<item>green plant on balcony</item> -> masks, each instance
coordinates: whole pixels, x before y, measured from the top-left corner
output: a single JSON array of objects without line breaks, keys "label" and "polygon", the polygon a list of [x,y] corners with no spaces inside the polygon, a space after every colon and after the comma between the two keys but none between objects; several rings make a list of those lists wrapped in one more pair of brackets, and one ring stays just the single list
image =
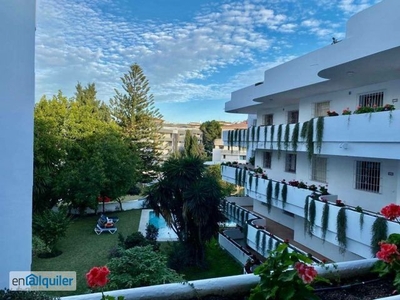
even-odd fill
[{"label": "green plant on balcony", "polygon": [[259,178],[260,177],[256,176],[255,181],[255,191],[257,194],[258,186]]},{"label": "green plant on balcony", "polygon": [[271,251],[273,247],[273,238],[272,234],[270,234],[268,242],[268,251]]},{"label": "green plant on balcony", "polygon": [[249,174],[248,182],[249,184],[249,188],[251,191],[252,188],[253,176],[254,178],[253,174]]},{"label": "green plant on balcony", "polygon": [[274,192],[274,198],[276,199],[276,203],[278,201],[280,189],[280,183],[278,182],[275,183]]},{"label": "green plant on balcony", "polygon": [[234,132],[234,142],[237,142],[238,140],[238,129],[235,129]]},{"label": "green plant on balcony", "polygon": [[257,230],[255,238],[256,250],[259,251],[260,247],[260,242],[261,230]]},{"label": "green plant on balcony", "polygon": [[242,134],[242,130],[239,130],[238,133],[238,150],[240,151],[242,147],[241,148],[241,143],[242,137],[241,139]]},{"label": "green plant on balcony", "polygon": [[251,127],[251,131],[252,145],[254,146],[255,139],[256,127],[254,126]]},{"label": "green plant on balcony", "polygon": [[250,163],[253,167],[255,164],[255,157],[253,156],[249,158],[249,165]]},{"label": "green plant on balcony", "polygon": [[307,189],[308,189],[308,188],[307,184],[302,181],[300,181],[297,186],[298,188]]},{"label": "green plant on balcony", "polygon": [[287,200],[287,185],[284,181],[281,194],[282,200],[282,208],[286,208],[285,207]]},{"label": "green plant on balcony", "polygon": [[352,111],[347,107],[348,108],[344,109],[343,108],[342,115],[351,115]]},{"label": "green plant on balcony", "polygon": [[277,143],[278,155],[278,159],[280,159],[281,152],[281,148],[282,132],[282,125],[281,123],[278,127],[277,136]]},{"label": "green plant on balcony", "polygon": [[309,121],[305,121],[307,122],[304,122],[301,129],[300,136],[303,139],[301,140],[305,140],[307,136],[308,125]]},{"label": "green plant on balcony", "polygon": [[287,151],[289,147],[290,137],[290,128],[289,124],[286,124],[285,128],[284,139],[284,147],[285,151]]},{"label": "green plant on balcony", "polygon": [[307,144],[308,159],[311,161],[312,158],[314,153],[314,145],[313,141],[314,127],[314,122],[312,118],[308,123],[307,133],[306,146]]},{"label": "green plant on balcony", "polygon": [[250,172],[246,170],[248,169],[244,169],[242,179],[242,186],[245,187],[246,183],[247,174]]},{"label": "green plant on balcony", "polygon": [[370,106],[358,106],[354,112],[354,114],[359,114],[370,113],[375,112],[376,108],[375,106],[375,108]]},{"label": "green plant on balcony", "polygon": [[271,125],[270,138],[270,148],[272,151],[273,147],[273,143],[274,135],[275,125]]},{"label": "green plant on balcony", "polygon": [[250,128],[247,128],[246,131],[246,145],[247,149],[249,148],[250,144]]},{"label": "green plant on balcony", "polygon": [[303,206],[304,219],[304,223],[303,230],[305,236],[308,231],[309,227],[309,200],[310,196],[308,194],[305,199],[304,208]]},{"label": "green plant on balcony", "polygon": [[364,220],[364,214],[363,210],[360,206],[356,206],[358,207],[355,207],[355,211],[359,212],[360,213],[359,220],[360,229],[361,231],[363,230]]},{"label": "green plant on balcony", "polygon": [[322,213],[321,222],[321,229],[322,233],[321,237],[324,243],[325,241],[326,235],[328,227],[329,219],[329,204],[326,202],[325,201]]},{"label": "green plant on balcony", "polygon": [[272,193],[273,191],[272,180],[270,179],[267,186],[266,196],[267,204],[268,213],[272,212],[271,211],[272,205]]},{"label": "green plant on balcony", "polygon": [[262,174],[263,173],[263,169],[261,167],[257,166],[258,167],[254,169],[254,172],[257,174]]},{"label": "green plant on balcony", "polygon": [[337,233],[336,239],[337,239],[339,246],[339,253],[344,254],[346,250],[347,246],[347,222],[346,207],[341,207],[337,215],[336,229]]},{"label": "green plant on balcony", "polygon": [[262,255],[264,255],[265,257],[266,253],[266,234],[267,233],[263,232],[263,235],[261,243],[261,251]]},{"label": "green plant on balcony", "polygon": [[317,191],[318,187],[314,184],[312,184],[308,186],[308,189],[312,191]]},{"label": "green plant on balcony", "polygon": [[264,127],[264,148],[266,148],[267,136],[268,131],[267,128],[269,127],[265,126]]},{"label": "green plant on balcony", "polygon": [[328,110],[327,113],[328,116],[338,116],[339,115],[336,111],[332,111]]},{"label": "green plant on balcony", "polygon": [[292,135],[291,141],[292,143],[292,148],[294,152],[296,152],[298,147],[299,131],[299,127],[300,127],[299,123],[296,123],[293,130]]},{"label": "green plant on balcony", "polygon": [[311,200],[309,203],[309,222],[308,233],[311,237],[313,235],[315,223],[316,211],[316,206],[315,199],[311,198]]},{"label": "green plant on balcony", "polygon": [[258,143],[260,139],[260,126],[257,126],[256,135],[256,139]]},{"label": "green plant on balcony", "polygon": [[387,221],[385,218],[381,217],[377,217],[374,222],[372,226],[371,248],[371,252],[374,257],[379,249],[379,243],[387,238],[388,228]]},{"label": "green plant on balcony", "polygon": [[316,148],[319,154],[321,151],[323,138],[324,124],[324,117],[318,117],[316,124]]},{"label": "green plant on balcony", "polygon": [[328,190],[328,185],[319,185],[319,190],[322,196],[323,195],[329,195]]}]

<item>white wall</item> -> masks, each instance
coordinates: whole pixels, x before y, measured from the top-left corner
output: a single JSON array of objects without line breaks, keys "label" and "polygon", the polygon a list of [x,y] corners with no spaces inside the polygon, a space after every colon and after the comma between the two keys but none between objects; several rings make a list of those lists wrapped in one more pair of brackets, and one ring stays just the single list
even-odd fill
[{"label": "white wall", "polygon": [[1,261],[0,268],[0,288],[8,287],[8,275],[9,271],[30,270],[31,264],[32,193],[33,171],[33,117],[34,95],[34,57],[35,35],[35,1],[15,0],[11,1],[2,1],[0,7],[0,117],[0,202],[2,206],[0,213],[1,224],[0,229]]}]

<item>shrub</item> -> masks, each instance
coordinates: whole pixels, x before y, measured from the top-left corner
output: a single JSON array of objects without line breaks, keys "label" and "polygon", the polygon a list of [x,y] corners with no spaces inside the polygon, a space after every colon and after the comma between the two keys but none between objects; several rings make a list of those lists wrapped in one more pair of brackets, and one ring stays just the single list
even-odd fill
[{"label": "shrub", "polygon": [[157,241],[157,240],[159,233],[159,229],[155,226],[152,224],[147,224],[146,229],[146,239],[152,241]]},{"label": "shrub", "polygon": [[37,256],[43,253],[49,253],[50,251],[49,247],[46,244],[41,238],[36,235],[33,235],[32,238],[32,254],[33,256]]},{"label": "shrub", "polygon": [[171,243],[171,248],[168,252],[168,256],[167,265],[168,267],[175,270],[179,272],[189,266],[193,265],[193,258],[192,258],[190,249],[183,244],[181,243]]},{"label": "shrub", "polygon": [[67,216],[66,211],[62,210],[55,212],[51,210],[47,210],[39,214],[35,214],[33,217],[33,224],[32,222],[33,230],[33,234],[39,237],[43,241],[50,251],[47,253],[55,255],[58,251],[56,245],[60,238],[64,237],[70,222],[70,220]]},{"label": "shrub", "polygon": [[50,296],[45,294],[41,292],[33,291],[11,291],[7,289],[3,289],[5,290],[0,290],[0,299],[11,300],[50,300],[61,299],[58,297]]},{"label": "shrub", "polygon": [[124,251],[121,257],[112,259],[107,265],[110,271],[109,282],[106,288],[112,290],[130,288],[168,283],[177,282],[182,282],[183,278],[173,270],[167,267],[167,259],[165,255],[160,252],[154,252],[151,246],[140,247],[138,246]]},{"label": "shrub", "polygon": [[142,247],[150,245],[153,246],[153,250],[156,251],[159,249],[159,244],[154,241],[148,240],[145,238],[141,232],[134,232],[134,233],[126,237],[126,239],[121,235],[119,235],[119,246],[124,249],[130,249],[136,247]]},{"label": "shrub", "polygon": [[141,193],[141,188],[138,186],[136,185],[132,187],[128,190],[127,194],[130,195],[140,195]]}]

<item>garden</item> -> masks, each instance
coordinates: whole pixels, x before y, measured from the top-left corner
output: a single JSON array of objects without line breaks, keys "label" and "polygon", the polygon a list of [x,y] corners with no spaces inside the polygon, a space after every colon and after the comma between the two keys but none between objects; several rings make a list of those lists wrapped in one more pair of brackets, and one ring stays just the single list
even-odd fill
[{"label": "garden", "polygon": [[[219,247],[218,242],[214,239],[207,244],[206,251],[206,263],[204,267],[195,266],[184,268],[177,268],[182,257],[176,256],[172,258],[171,254],[179,250],[178,242],[166,242],[158,243],[150,241],[137,232],[139,225],[141,210],[131,210],[112,214],[120,219],[117,224],[118,234],[101,233],[98,237],[93,230],[99,217],[95,215],[74,218],[70,222],[65,237],[59,239],[57,247],[62,253],[56,257],[46,258],[40,258],[36,254],[33,258],[32,270],[41,271],[49,271],[53,270],[62,271],[77,271],[77,290],[73,292],[52,292],[51,295],[63,296],[90,293],[91,291],[87,283],[85,275],[95,266],[108,266],[111,271],[110,283],[113,283],[106,289],[121,289],[125,283],[120,281],[117,275],[123,273],[122,266],[126,267],[130,262],[131,270],[130,275],[137,278],[136,286],[142,286],[167,282],[182,282],[186,280],[192,280],[242,274],[242,268],[230,255]],[[149,270],[155,266],[155,272],[151,274],[142,270],[135,262],[138,257],[141,261],[141,265],[147,266]],[[140,277],[145,275],[151,278],[144,281]],[[180,271],[171,270],[168,266],[174,267]],[[112,257],[118,259],[111,262]]]}]

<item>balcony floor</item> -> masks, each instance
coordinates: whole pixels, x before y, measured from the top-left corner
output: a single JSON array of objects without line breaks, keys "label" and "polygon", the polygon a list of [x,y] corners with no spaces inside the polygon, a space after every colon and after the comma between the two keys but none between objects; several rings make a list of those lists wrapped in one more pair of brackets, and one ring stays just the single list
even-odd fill
[{"label": "balcony floor", "polygon": [[321,260],[324,260],[328,262],[332,262],[331,260],[317,252],[314,251],[297,242],[293,240],[294,236],[294,231],[291,229],[281,224],[269,219],[263,215],[260,214],[252,210],[253,206],[247,206],[243,208],[245,208],[265,220],[265,224],[266,230],[279,237],[283,239],[288,239],[289,243],[307,253],[311,254],[315,257]]}]

